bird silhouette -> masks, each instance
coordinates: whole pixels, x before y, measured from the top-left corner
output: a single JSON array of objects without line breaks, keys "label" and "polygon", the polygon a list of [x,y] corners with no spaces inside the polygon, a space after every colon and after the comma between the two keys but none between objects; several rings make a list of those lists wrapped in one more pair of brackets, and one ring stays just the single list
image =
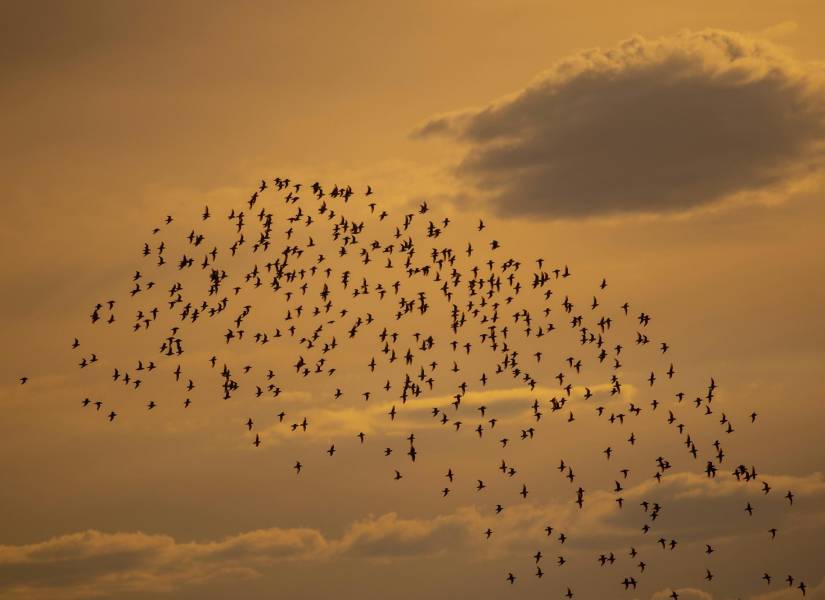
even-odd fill
[{"label": "bird silhouette", "polygon": [[[206,206],[189,217],[167,214],[140,247],[138,268],[124,275],[123,298],[96,301],[82,319],[92,331],[117,331],[155,343],[153,355],[114,357],[95,347],[94,335],[73,337],[72,350],[84,340],[82,356],[72,358],[72,367],[92,379],[102,378],[120,394],[137,395],[163,384],[180,393],[187,416],[209,402],[250,401],[232,426],[256,447],[273,438],[300,449],[308,467],[299,489],[317,475],[312,456],[326,452],[339,469],[359,469],[380,452],[389,461],[410,459],[408,480],[391,485],[385,471],[381,483],[405,488],[435,467],[452,486],[430,488],[449,505],[476,491],[489,497],[480,518],[507,529],[510,510],[502,516],[508,493],[523,496],[518,506],[540,506],[542,493],[558,479],[564,502],[586,518],[590,510],[624,511],[634,524],[626,544],[635,563],[648,546],[675,557],[692,550],[663,532],[684,526],[653,490],[665,488],[676,473],[693,471],[711,486],[728,482],[741,488],[748,520],[734,505],[732,515],[757,524],[756,501],[772,491],[753,466],[731,466],[732,445],[708,442],[735,434],[739,414],[717,400],[724,392],[713,377],[695,386],[676,366],[679,348],[662,337],[659,320],[617,296],[619,286],[601,275],[589,281],[562,262],[543,257],[527,260],[509,255],[504,239],[493,237],[494,223],[464,215],[439,216],[435,201],[417,200],[406,212],[385,201],[374,187],[300,182],[282,176],[262,180],[225,210]],[[449,466],[449,455],[432,450],[436,433],[480,463],[489,451],[505,456],[486,465],[496,476]],[[549,544],[532,556],[536,577],[548,583],[539,561],[555,554],[557,567],[580,560],[577,552],[557,556],[549,545],[567,543],[568,535],[539,523],[534,533]],[[534,450],[538,441],[561,439],[570,430],[580,443],[582,463]],[[617,589],[636,590],[656,568],[639,559],[637,576],[609,579]],[[557,472],[540,474],[517,460],[521,454],[558,463]],[[181,409],[157,396],[145,403],[156,420]],[[695,574],[700,583],[726,578],[719,565]],[[679,456],[646,432],[656,431],[678,442]],[[596,558],[606,571],[624,555],[606,551]],[[137,418],[128,404],[105,401],[122,412],[121,421]],[[484,536],[494,546],[511,532],[495,535],[485,523]],[[290,460],[278,468],[301,475],[304,464]],[[338,414],[363,416],[360,432]],[[423,423],[428,418],[427,435],[406,434]],[[794,506],[795,495],[788,489],[783,508]],[[756,422],[758,413],[748,408],[741,418]],[[630,458],[649,461],[642,474]],[[323,437],[315,455],[303,451]],[[504,579],[514,585],[518,564]],[[573,599],[573,588],[565,584],[565,597]],[[390,464],[396,482],[404,476]],[[598,423],[588,434],[579,426]],[[312,404],[295,400],[310,395]],[[343,430],[337,441],[326,437]]]}]

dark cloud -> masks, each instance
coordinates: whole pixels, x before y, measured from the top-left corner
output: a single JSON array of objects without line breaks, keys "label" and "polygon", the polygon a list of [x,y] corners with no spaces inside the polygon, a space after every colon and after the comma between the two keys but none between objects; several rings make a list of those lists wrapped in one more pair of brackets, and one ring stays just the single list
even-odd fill
[{"label": "dark cloud", "polygon": [[612,48],[587,50],[563,60],[519,92],[487,106],[433,118],[417,129],[416,136],[447,135],[467,144],[469,149],[455,172],[484,192],[500,214],[509,216],[580,217],[609,214],[682,212],[744,193],[770,190],[811,175],[825,156],[825,106],[821,69],[795,61],[772,45],[731,32],[708,30],[655,40],[633,37]]}]

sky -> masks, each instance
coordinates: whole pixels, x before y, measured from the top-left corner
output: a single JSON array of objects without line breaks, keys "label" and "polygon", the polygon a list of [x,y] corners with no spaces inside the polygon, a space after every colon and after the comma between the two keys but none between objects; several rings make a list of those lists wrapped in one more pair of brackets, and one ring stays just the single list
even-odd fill
[{"label": "sky", "polygon": [[[4,2],[0,37],[3,363],[0,363],[0,598],[825,598],[825,8],[817,1],[582,2]],[[226,325],[207,320],[187,336],[183,378],[198,385],[188,393],[156,350],[162,326],[132,332],[135,311],[166,305],[168,285],[203,283],[201,272],[171,272],[182,250],[201,261],[202,249],[188,249],[189,229],[205,233],[206,245],[227,252],[238,232],[225,216],[246,209],[250,229],[265,202],[281,219],[295,210],[282,201],[273,178],[302,182],[301,201],[314,208],[310,184],[351,186],[356,195],[335,210],[370,225],[362,239],[401,244],[392,236],[404,214],[414,214],[418,260],[433,247],[453,247],[470,273],[464,246],[473,243],[478,261],[516,259],[529,283],[539,257],[573,276],[553,282],[558,342],[527,338],[521,360],[543,375],[533,391],[500,377],[482,389],[473,382],[461,431],[430,418],[430,407],[449,405],[463,376],[492,371],[497,361],[476,342],[471,356],[449,350],[449,310],[431,283],[432,312],[391,324],[398,306],[370,298],[348,299],[336,279],[336,308],[353,303],[341,325],[335,382],[298,375],[294,340],[257,347],[248,338],[225,343]],[[609,395],[612,358],[573,377],[576,421],[550,412],[547,401],[562,392],[553,378],[569,356],[586,356],[560,302],[568,295],[589,319],[594,296],[617,323],[609,335],[626,338],[621,401]],[[385,365],[375,338],[385,324],[401,333],[400,355],[415,332],[442,332],[431,354],[439,362],[438,386],[403,406],[376,381],[403,376],[403,365]],[[246,303],[256,306],[250,319],[271,332],[296,302],[272,301],[271,290],[246,290],[231,305],[231,320]],[[706,455],[720,438],[727,456],[716,480],[694,461],[665,415],[672,408]],[[359,266],[358,251],[337,258],[338,244],[315,236],[330,262],[376,282],[386,257],[375,252],[374,265]],[[679,548],[661,553],[655,538],[640,539],[640,501],[660,501],[662,533]],[[230,402],[222,401],[208,359],[214,352],[247,382]],[[111,383],[112,368],[133,373],[138,359],[159,363],[139,393]],[[506,450],[490,430],[480,442],[473,431],[482,404],[512,429]],[[611,425],[596,409],[646,408],[639,418]],[[757,465],[761,482],[743,487],[729,473],[737,464]],[[95,305],[117,298],[113,326],[89,321]],[[625,509],[616,510],[612,486],[624,464],[632,472],[624,486]],[[353,315],[374,314],[366,333],[345,341]],[[716,387],[710,417],[688,400],[705,394],[712,376]],[[232,273],[237,278],[266,260],[241,252]],[[538,318],[544,300],[525,288],[517,301]],[[130,297],[135,270],[159,286]],[[636,346],[640,310],[653,318],[644,330],[654,343]],[[275,371],[283,394],[252,394]],[[427,222],[450,219],[441,239],[425,236]],[[668,456],[674,467],[656,484],[656,456]],[[627,552],[634,543],[649,565],[643,576]],[[556,470],[560,459],[576,466],[576,486]],[[510,479],[495,470],[503,455],[519,467]],[[263,178],[269,183],[254,211],[246,203]],[[156,244],[169,244],[169,265],[156,267]],[[420,457],[412,464],[405,439],[413,431]],[[517,433],[531,421],[540,430],[533,441]],[[289,431],[288,422],[311,419],[306,433]],[[599,567],[598,555],[615,552],[616,566]],[[546,405],[541,423],[532,419],[535,398]],[[575,506],[575,487],[588,491],[584,509]],[[737,430],[727,436],[717,417],[728,416]],[[542,579],[531,556],[542,548]],[[340,402],[330,397],[336,386],[349,391]],[[95,352],[100,363],[76,368]]]}]

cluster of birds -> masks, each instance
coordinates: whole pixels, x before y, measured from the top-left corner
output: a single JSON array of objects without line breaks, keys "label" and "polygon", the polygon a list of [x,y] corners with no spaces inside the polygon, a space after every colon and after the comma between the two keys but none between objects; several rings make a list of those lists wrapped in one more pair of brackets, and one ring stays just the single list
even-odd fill
[{"label": "cluster of birds", "polygon": [[[287,178],[263,179],[247,200],[219,215],[207,206],[175,237],[176,218],[167,216],[141,248],[144,264],[130,277],[127,299],[96,302],[89,316],[93,328],[119,325],[115,309],[128,302],[139,304],[129,328],[138,336],[158,331],[156,356],[137,358],[133,369],[111,364],[111,381],[133,391],[151,377],[172,377],[181,388],[185,410],[193,406],[192,391],[203,382],[195,371],[181,368],[189,335],[204,323],[216,323],[215,347],[207,351],[209,369],[217,374],[214,396],[227,401],[237,396],[284,398],[285,384],[278,368],[231,365],[236,348],[280,343],[294,353],[290,378],[315,382],[328,392],[331,406],[346,398],[364,403],[393,399],[385,418],[391,423],[403,417],[406,409],[448,389],[449,400],[431,408],[432,420],[448,431],[470,431],[473,438],[509,448],[513,439],[530,440],[540,434],[542,420],[548,413],[564,424],[576,420],[576,410],[593,408],[589,400],[603,393],[609,402],[595,407],[597,417],[621,429],[649,408],[633,402],[617,410],[627,385],[622,370],[629,346],[668,357],[669,343],[650,339],[651,314],[632,311],[629,303],[603,306],[607,280],[596,283],[592,301],[580,304],[561,292],[572,273],[567,264],[552,265],[541,257],[527,263],[507,255],[481,219],[456,242],[447,243],[454,225],[450,218],[434,218],[426,201],[395,218],[377,202],[371,186],[359,194],[349,186],[304,185]],[[680,390],[667,401],[650,399],[649,411],[680,438],[692,461],[707,453],[704,472],[711,479],[728,474],[744,486],[759,481],[762,496],[773,491],[752,466],[724,467],[726,455],[719,439],[706,449],[677,413],[689,406],[718,420],[720,438],[735,433],[733,421],[714,407],[717,383],[711,377],[705,390],[692,401]],[[497,403],[472,405],[471,391],[496,390],[494,383],[522,386],[526,394],[553,396],[532,402],[525,421],[496,413]],[[634,545],[626,553],[634,562],[634,573],[616,581],[625,591],[640,586],[648,566]],[[573,333],[576,343],[560,365],[548,364],[549,351],[563,328]],[[643,545],[665,506],[647,498],[641,504]],[[311,413],[288,420],[286,408],[271,416],[275,424],[299,434],[313,425]],[[588,498],[571,465],[562,460],[557,470],[575,487],[570,501],[583,510]],[[362,372],[346,390],[339,378],[335,360],[350,361],[363,356]],[[78,368],[97,372],[105,357],[84,352],[77,337],[70,346],[79,353]],[[256,448],[267,443],[266,431],[250,417],[238,421]],[[647,376],[643,387],[652,391],[676,376],[673,363]],[[625,467],[609,489],[615,495],[616,511],[625,509],[623,493],[632,469]],[[81,402],[114,423],[120,414],[103,401],[86,398]],[[659,455],[653,476],[659,483],[673,471],[672,460]],[[610,371],[606,385],[583,384],[586,369]],[[411,469],[419,455],[414,432],[403,438]],[[255,323],[254,315],[273,309],[281,315],[275,326]],[[545,576],[545,554],[540,549],[532,557],[535,578]],[[217,219],[229,221],[214,243],[205,229]],[[569,536],[547,524],[543,533],[563,547]],[[619,319],[636,331],[628,340],[616,339]],[[498,468],[507,479],[519,476],[516,468],[504,458]],[[457,474],[449,467],[441,496],[448,497]],[[653,545],[675,551],[679,540],[659,537]],[[602,567],[619,561],[613,551],[594,557]],[[805,595],[806,584],[789,575],[784,580]],[[602,452],[608,462],[622,453],[609,445]],[[743,506],[743,519],[754,514],[756,499]],[[365,431],[352,431],[360,446],[367,448]],[[531,489],[522,480],[518,494],[526,501]],[[504,581],[516,584],[517,571],[504,573]],[[559,551],[553,562],[560,567],[569,561]],[[388,478],[397,481],[405,476],[395,467]],[[479,533],[485,540],[494,536],[493,526]],[[496,503],[490,519],[504,511],[504,504]],[[145,409],[153,411],[161,401],[147,400]],[[293,467],[298,476],[306,466],[298,459]],[[574,587],[565,585],[564,597],[574,598]],[[631,431],[626,443],[633,448],[638,437]],[[334,442],[324,452],[333,458],[337,450]],[[788,508],[794,503],[793,491],[785,493]],[[489,485],[474,478],[479,493]],[[716,576],[707,568],[703,578],[709,582]],[[772,575],[763,573],[765,585],[772,585]],[[772,540],[778,534],[775,527],[766,532]],[[250,300],[267,294],[265,303]],[[380,450],[390,457],[392,447]]]}]

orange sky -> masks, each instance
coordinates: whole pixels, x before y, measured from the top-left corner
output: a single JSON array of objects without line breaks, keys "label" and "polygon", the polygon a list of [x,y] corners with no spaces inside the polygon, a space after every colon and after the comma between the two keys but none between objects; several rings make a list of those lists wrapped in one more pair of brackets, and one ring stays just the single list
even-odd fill
[{"label": "orange sky", "polygon": [[[822,424],[825,281],[821,165],[825,152],[823,9],[820,2],[662,2],[242,3],[7,3],[0,49],[3,209],[3,343],[0,436],[0,598],[350,598],[561,597],[570,586],[579,598],[663,598],[678,588],[681,598],[797,598],[802,594],[781,581],[789,574],[807,583],[809,598],[825,598],[825,490]],[[161,327],[134,335],[128,326],[152,296],[128,298],[135,269],[157,280],[160,307],[178,274],[153,267],[140,255],[144,243],[164,240],[175,263],[194,227],[225,253],[237,233],[225,215],[244,205],[262,177],[270,182],[265,201],[287,216],[271,180],[278,175],[303,184],[308,207],[310,183],[351,184],[357,195],[338,211],[370,224],[363,241],[393,243],[394,226],[426,200],[431,212],[416,216],[418,260],[442,244],[462,253],[468,239],[486,261],[490,238],[502,243],[495,259],[518,258],[528,284],[538,256],[573,273],[554,293],[555,312],[566,294],[587,313],[594,294],[617,321],[615,335],[627,335],[623,400],[647,406],[653,397],[671,403],[675,389],[702,396],[711,376],[719,386],[713,412],[734,419],[737,435],[725,437],[725,475],[739,462],[756,465],[775,492],[747,497],[727,479],[711,486],[661,415],[647,414],[632,426],[612,427],[583,401],[571,426],[547,409],[537,440],[519,446],[518,433],[531,420],[531,403],[561,393],[553,378],[568,357],[584,353],[561,313],[557,343],[527,340],[523,356],[542,348],[541,383],[533,392],[507,378],[468,393],[464,428],[457,433],[430,418],[430,407],[448,405],[464,373],[495,370],[495,360],[476,350],[453,375],[446,308],[399,327],[402,336],[438,329],[439,384],[391,423],[385,413],[398,401],[378,385],[404,369],[383,364],[368,374],[380,327],[345,343],[333,383],[294,375],[295,345],[224,344],[224,322],[206,322],[187,337],[186,377],[197,381],[189,410],[157,348]],[[613,515],[612,485],[621,463],[634,473],[624,492],[629,506],[653,496],[666,501],[662,536],[681,540],[677,555],[658,554],[656,540],[638,541],[639,520]],[[267,368],[276,369],[284,396],[255,398],[249,383],[233,402],[221,402],[207,359],[215,353],[261,385]],[[474,443],[477,405],[484,404],[511,430],[508,452],[521,473],[511,481],[494,471],[504,452],[491,436]],[[649,335],[672,346],[667,355],[633,346],[636,323],[618,318],[624,301],[653,316]],[[110,382],[111,369],[132,370],[138,358],[164,364],[140,393],[128,394]],[[262,290],[248,292],[260,327],[286,329],[286,305]],[[376,282],[392,283],[379,252],[369,268],[336,256],[337,244],[318,233],[319,252]],[[705,452],[722,432],[716,418],[678,407]],[[608,394],[610,369],[592,368],[575,385],[591,386],[608,412],[622,410]],[[624,592],[621,580],[639,571],[626,553],[632,542],[645,551],[650,570],[637,590]],[[335,328],[366,311],[390,322],[397,307],[361,298]],[[107,329],[88,323],[93,306],[117,297],[117,324]],[[312,419],[306,435],[292,433],[273,416],[282,410]],[[658,488],[652,478],[656,455],[673,457],[675,468]],[[79,403],[85,396],[118,408],[114,424]],[[572,488],[555,469],[560,457],[575,465],[579,480]],[[565,548],[541,538],[546,523],[571,536]],[[250,255],[231,263],[236,279],[265,260]],[[367,208],[366,186],[391,218],[380,224]],[[580,480],[593,499],[583,513],[570,500]],[[450,218],[443,238],[425,238],[425,223]],[[421,455],[413,467],[404,455],[411,430]],[[103,363],[81,371],[75,364],[93,351]],[[531,557],[540,546],[546,556],[540,581]],[[447,467],[458,475],[450,495],[442,499]],[[740,513],[747,499],[760,504],[752,521]],[[595,558],[613,551],[616,567],[600,567]],[[798,496],[791,512],[780,497],[789,488]],[[489,512],[502,497],[508,509],[493,521]],[[476,478],[490,482],[486,498],[473,490]],[[664,381],[669,362],[676,364],[678,383]],[[610,444],[620,453],[608,465],[601,451]],[[337,385],[351,392],[338,403],[329,396]],[[624,440],[631,431],[640,439],[632,455]],[[781,534],[770,544],[763,533],[775,523]],[[531,487],[527,501],[516,496],[522,480]],[[373,379],[370,404],[357,399]],[[651,390],[645,380],[652,369],[661,378]],[[490,525],[496,532],[489,545],[480,533]],[[306,465],[299,479],[291,468],[297,459]],[[333,442],[339,451],[331,461],[323,451]],[[168,213],[176,220],[153,237]],[[277,222],[278,248],[288,223]],[[539,315],[540,298],[523,304]],[[561,551],[570,564],[554,566]]]}]

